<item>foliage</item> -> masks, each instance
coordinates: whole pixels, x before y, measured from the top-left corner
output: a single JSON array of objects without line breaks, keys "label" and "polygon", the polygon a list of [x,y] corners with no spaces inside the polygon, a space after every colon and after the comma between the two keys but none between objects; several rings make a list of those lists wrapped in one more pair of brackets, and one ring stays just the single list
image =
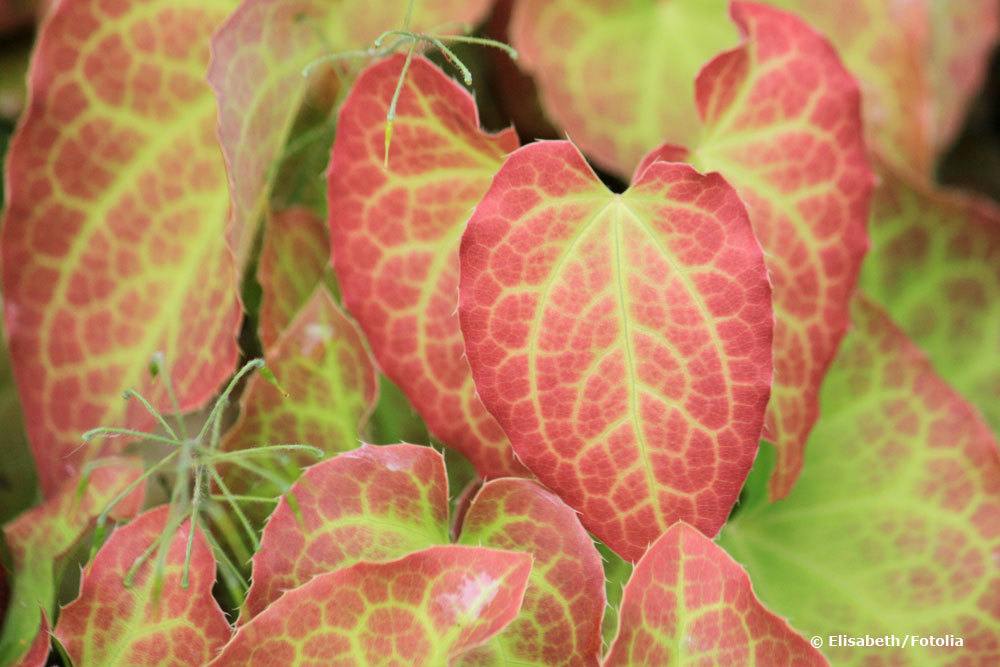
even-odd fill
[{"label": "foliage", "polygon": [[[0,665],[131,665],[823,665],[985,665],[1000,662],[1000,447],[1000,210],[992,200],[935,185],[932,172],[982,81],[1000,10],[992,0],[828,3],[815,0],[374,0],[67,0],[51,3],[0,2],[0,35],[40,19],[29,64],[27,98],[15,128],[0,104],[0,150],[5,150],[0,278],[9,364],[0,360],[0,490],[4,547]],[[954,636],[961,642],[906,648],[830,644],[834,636]],[[0,63],[25,61],[24,51],[0,54]]]}]

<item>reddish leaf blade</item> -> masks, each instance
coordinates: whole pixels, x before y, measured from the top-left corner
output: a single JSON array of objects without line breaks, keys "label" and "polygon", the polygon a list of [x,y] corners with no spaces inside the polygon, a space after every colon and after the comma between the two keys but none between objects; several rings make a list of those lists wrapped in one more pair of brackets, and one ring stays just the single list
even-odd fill
[{"label": "reddish leaf blade", "polygon": [[[335,52],[365,49],[383,31],[402,27],[407,3],[394,0],[341,0],[335,3],[321,0],[245,0],[214,36],[212,46],[215,56],[208,76],[218,99],[220,136],[229,171],[236,231],[254,229],[266,202],[275,163],[281,153],[309,83],[303,78],[303,70],[317,59]],[[420,31],[448,24],[476,24],[489,7],[489,0],[438,0],[417,3],[409,29]],[[254,236],[247,230],[236,240],[240,258],[246,256]],[[331,69],[323,66],[315,72],[317,78],[336,76]]]},{"label": "reddish leaf blade", "polygon": [[366,421],[377,399],[378,385],[377,374],[360,332],[335,303],[325,286],[320,285],[315,288],[312,296],[265,359],[288,396],[261,375],[252,377],[241,400],[241,414],[239,420],[225,436],[222,447],[226,450],[246,449],[265,444],[306,443],[332,454],[357,447],[359,426]]},{"label": "reddish leaf blade", "polygon": [[309,468],[291,489],[298,512],[285,499],[281,500],[264,529],[260,548],[253,558],[253,579],[241,617],[245,621],[259,614],[285,591],[304,584],[317,575],[346,567],[361,560],[376,561],[389,560],[432,545],[447,542],[448,487],[443,458],[432,448],[412,445],[365,446]]},{"label": "reddish leaf blade", "polygon": [[154,562],[145,562],[130,588],[124,585],[125,576],[135,561],[168,527],[170,507],[162,506],[146,512],[129,524],[116,530],[84,571],[79,596],[62,610],[54,634],[77,665],[132,666],[162,664],[194,665],[206,663],[229,638],[231,630],[211,591],[216,576],[215,559],[201,531],[195,529],[188,588],[182,588],[181,579],[190,526],[186,520],[172,536],[166,556],[164,573],[159,594],[154,593]]},{"label": "reddish leaf blade", "polygon": [[272,214],[267,221],[258,265],[257,278],[262,290],[258,329],[262,346],[268,352],[306,303],[320,282],[329,263],[329,241],[326,223],[308,208],[296,207]]},{"label": "reddish leaf blade", "polygon": [[762,605],[753,593],[746,571],[710,540],[688,525],[680,523],[671,527],[649,550],[638,563],[625,589],[620,612],[620,629],[605,661],[606,667],[640,665],[827,665],[823,656],[785,622]]},{"label": "reddish leaf blade", "polygon": [[147,375],[152,354],[162,352],[170,365],[183,410],[204,404],[234,367],[240,308],[235,294],[232,258],[224,239],[227,199],[224,170],[215,136],[215,110],[204,76],[208,60],[208,39],[231,5],[225,0],[180,7],[171,1],[129,1],[109,4],[60,2],[42,28],[31,69],[29,109],[12,141],[6,170],[10,196],[0,235],[5,324],[29,434],[43,490],[49,495],[99,447],[79,448],[79,434],[95,426],[138,422],[143,409],[134,405],[127,418],[120,392],[133,387],[167,408],[160,384]]},{"label": "reddish leaf blade", "polygon": [[341,111],[329,174],[330,225],[335,269],[347,307],[365,331],[381,368],[404,391],[435,437],[465,454],[484,477],[524,474],[498,424],[478,400],[463,349],[457,311],[459,239],[470,212],[482,196],[505,154],[516,147],[517,139],[512,129],[493,136],[480,130],[477,109],[471,95],[423,57],[413,60],[399,99],[388,170],[383,167],[385,118],[405,57],[399,55],[371,66],[360,76]]},{"label": "reddish leaf blade", "polygon": [[883,665],[889,655],[900,666],[995,664],[1000,660],[1000,575],[995,562],[1000,549],[1000,448],[979,414],[937,375],[925,355],[898,329],[878,306],[861,297],[854,304],[851,329],[823,387],[823,414],[813,433],[801,479],[785,500],[770,504],[765,497],[766,466],[756,467],[748,484],[748,500],[727,525],[719,542],[749,569],[756,590],[770,608],[791,618],[807,635],[872,635],[961,636],[965,645],[890,649],[875,647],[828,647],[824,650],[837,665]]},{"label": "reddish leaf blade", "polygon": [[310,659],[330,664],[383,665],[395,664],[444,665],[461,652],[481,644],[503,629],[518,614],[533,562],[528,554],[460,546],[432,547],[389,563],[358,563],[350,567],[316,577],[300,587],[286,593],[261,614],[239,629],[212,666],[294,664]]},{"label": "reddish leaf blade", "polygon": [[720,51],[738,44],[739,36],[725,15],[727,0],[661,0],[641,2],[618,0],[517,0],[509,33],[520,54],[519,64],[535,76],[545,109],[573,141],[605,168],[625,177],[651,147],[665,141],[688,145],[701,129],[692,84],[701,67]]},{"label": "reddish leaf blade", "polygon": [[469,359],[482,401],[503,426],[522,462],[582,516],[583,524],[624,557],[635,560],[674,521],[686,519],[708,534],[714,534],[728,515],[755,454],[770,384],[771,311],[769,286],[761,254],[740,199],[718,174],[702,176],[686,165],[661,162],[647,168],[629,191],[619,196],[606,191],[573,144],[541,141],[511,154],[476,210],[463,237],[460,312]]},{"label": "reddish leaf blade", "polygon": [[[10,601],[0,637],[0,664],[8,664],[20,656],[31,653],[37,643],[39,632],[43,630],[47,638],[48,630],[40,627],[46,617],[54,617],[56,597],[61,576],[60,559],[78,543],[92,526],[98,515],[143,472],[140,462],[122,459],[94,469],[84,485],[79,478],[67,479],[59,492],[38,506],[21,514],[3,527],[4,540],[10,553],[14,575]],[[127,519],[140,511],[145,485],[140,485],[114,508],[110,516]]]},{"label": "reddish leaf blade", "polygon": [[881,182],[874,199],[871,225],[872,249],[862,272],[860,284],[867,295],[884,307],[914,342],[931,358],[937,372],[981,411],[996,434],[1000,432],[1000,244],[1000,207],[989,200],[955,192],[938,191],[882,168]]},{"label": "reddish leaf blade", "polygon": [[574,511],[553,494],[533,481],[507,478],[486,483],[475,497],[463,520],[460,543],[502,549],[526,551],[534,555],[534,563],[521,611],[515,621],[489,643],[462,657],[460,665],[491,665],[509,662],[552,666],[565,665],[598,665],[602,646],[601,624],[605,603],[604,572],[600,557]]},{"label": "reddish leaf blade", "polygon": [[848,324],[848,304],[868,242],[865,229],[873,180],[862,139],[857,85],[826,41],[796,17],[762,5],[738,2],[732,4],[732,16],[746,36],[745,45],[717,57],[700,72],[695,91],[707,132],[693,155],[695,165],[722,172],[747,204],[753,228],[764,249],[773,286],[775,315],[774,385],[764,434],[778,447],[779,459],[771,489],[774,498],[787,494],[800,470],[805,442],[818,414],[818,388]]}]

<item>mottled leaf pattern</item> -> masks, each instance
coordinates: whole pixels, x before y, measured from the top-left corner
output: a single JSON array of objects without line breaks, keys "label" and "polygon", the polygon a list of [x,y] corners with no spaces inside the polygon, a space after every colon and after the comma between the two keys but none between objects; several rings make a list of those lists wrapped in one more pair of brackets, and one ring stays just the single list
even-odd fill
[{"label": "mottled leaf pattern", "polygon": [[215,106],[204,77],[208,61],[208,38],[233,4],[227,0],[190,2],[124,0],[116,2],[60,2],[43,26],[31,65],[29,107],[11,144],[7,170],[9,200],[0,235],[5,328],[42,488],[49,495],[100,447],[79,448],[79,434],[92,427],[148,419],[137,404],[127,412],[120,393],[131,386],[166,407],[161,384],[148,376],[151,355],[162,351],[170,366],[183,409],[203,404],[235,366],[240,308],[235,294],[232,258],[224,237],[228,202],[224,168],[215,134]]},{"label": "mottled leaf pattern", "polygon": [[45,667],[50,652],[51,638],[49,625],[46,617],[42,615],[40,626],[34,640],[32,641],[28,650],[20,659],[13,663],[14,667]]},{"label": "mottled leaf pattern", "polygon": [[444,665],[461,652],[485,642],[508,624],[519,611],[533,560],[528,554],[462,546],[439,546],[416,552],[391,563],[361,563],[333,572],[320,575],[283,596],[239,630],[214,662],[212,667],[323,664],[356,665]]},{"label": "mottled leaf pattern", "polygon": [[1000,434],[1000,208],[992,201],[955,192],[937,191],[884,169],[874,201],[870,229],[872,248],[862,271],[860,285],[871,298],[881,304],[906,333],[929,356],[939,374],[980,409],[995,432]]},{"label": "mottled leaf pattern", "polygon": [[549,666],[598,665],[601,648],[601,621],[605,603],[603,570],[596,549],[571,508],[533,481],[509,478],[487,482],[475,496],[462,520],[459,543],[469,545],[530,552],[534,555],[534,564],[520,614],[509,627],[486,645],[467,654],[457,664],[468,665],[536,664]]},{"label": "mottled leaf pattern", "polygon": [[467,353],[482,401],[505,429],[521,461],[582,516],[582,523],[622,556],[635,561],[670,524],[683,518],[712,536],[725,521],[755,455],[769,389],[772,317],[769,286],[761,254],[739,197],[718,174],[703,176],[684,164],[659,162],[647,168],[624,196],[608,192],[576,148],[567,142],[538,142],[511,154],[471,219],[462,241],[460,312]]},{"label": "mottled leaf pattern", "polygon": [[701,126],[694,101],[694,80],[700,69],[716,54],[739,43],[739,34],[726,15],[727,0],[517,0],[509,33],[520,55],[519,64],[534,75],[546,110],[576,144],[603,167],[625,177],[651,148],[665,141],[688,145],[698,134]]},{"label": "mottled leaf pattern", "polygon": [[[241,619],[245,622],[280,597],[280,593],[309,582],[312,577],[343,568],[359,561],[386,561],[449,540],[448,511],[448,483],[441,455],[430,448],[411,445],[366,446],[310,468],[290,490],[299,509],[297,514],[286,500],[281,501],[264,530],[261,546],[253,561],[253,584]],[[462,656],[461,665],[495,664],[499,656],[531,664],[595,665],[599,651],[601,618],[604,604],[603,575],[600,558],[574,512],[560,500],[531,480],[509,478],[485,483],[469,504],[461,503],[457,509],[461,523],[453,528],[462,544],[530,552],[536,558],[521,612],[516,621],[488,644]]]},{"label": "mottled leaf pattern", "polygon": [[526,473],[515,460],[507,437],[478,400],[463,349],[457,312],[458,250],[462,231],[471,212],[488,187],[505,154],[517,147],[517,138],[512,129],[493,136],[481,131],[475,103],[469,94],[428,60],[414,59],[399,100],[388,169],[383,166],[385,117],[405,58],[400,54],[369,67],[359,78],[341,111],[329,174],[330,225],[334,265],[345,302],[364,330],[382,369],[405,392],[436,438],[466,454],[482,476],[493,477]]},{"label": "mottled leaf pattern", "polygon": [[1000,457],[997,442],[976,412],[936,375],[927,359],[875,304],[860,299],[853,309],[852,330],[844,342],[823,389],[823,415],[813,433],[801,479],[786,499],[770,505],[762,493],[767,466],[756,467],[748,487],[750,497],[723,532],[720,543],[746,567],[762,600],[777,613],[788,616],[807,636],[908,634],[964,637],[963,648],[826,648],[827,656],[838,665],[986,665],[1000,662],[1000,577],[995,562],[1000,549]]},{"label": "mottled leaf pattern", "polygon": [[[245,0],[212,39],[214,57],[209,77],[218,99],[220,135],[228,166],[233,202],[234,229],[247,231],[235,240],[240,258],[247,256],[257,221],[263,212],[275,163],[281,153],[309,82],[303,78],[303,70],[318,58],[336,52],[366,48],[382,31],[401,27],[407,3],[396,0]],[[415,30],[425,30],[445,24],[478,22],[488,7],[488,0],[423,0],[417,3],[411,26]],[[330,68],[322,67],[314,72],[314,77],[336,76]]]},{"label": "mottled leaf pattern", "polygon": [[[142,473],[142,467],[138,461],[108,459],[92,472],[84,484],[78,477],[66,480],[57,494],[3,526],[3,537],[10,554],[14,574],[10,601],[0,636],[0,664],[7,664],[27,651],[36,643],[43,617],[53,618],[61,572],[58,568],[58,559],[68,552],[82,539],[100,513]],[[145,486],[141,485],[114,508],[110,515],[115,518],[127,518],[139,512]]]},{"label": "mottled leaf pattern", "polygon": [[222,448],[226,450],[248,449],[260,445],[287,443],[306,443],[331,454],[355,448],[359,441],[358,431],[370,413],[377,398],[378,384],[377,375],[360,332],[336,304],[325,286],[318,284],[309,300],[266,356],[268,366],[280,383],[280,389],[260,375],[251,379],[241,400],[241,417],[223,439]]},{"label": "mottled leaf pattern", "polygon": [[260,548],[253,558],[253,580],[241,617],[243,622],[261,612],[285,591],[303,584],[316,575],[346,567],[361,560],[389,560],[426,547],[447,542],[448,487],[442,457],[432,448],[414,445],[364,446],[308,469],[291,489],[298,511],[285,499],[281,500],[264,529]]},{"label": "mottled leaf pattern", "polygon": [[788,493],[801,466],[803,448],[817,416],[819,386],[847,326],[849,301],[868,242],[865,229],[873,180],[862,138],[857,84],[844,68],[830,45],[796,17],[761,5],[735,2],[732,15],[746,36],[745,45],[717,57],[700,72],[696,85],[698,104],[706,130],[691,158],[700,169],[721,171],[746,203],[755,234],[762,244],[774,290],[774,382],[764,435],[778,446],[779,460],[771,488],[774,498]]},{"label": "mottled leaf pattern", "polygon": [[604,663],[608,667],[707,665],[744,665],[750,667],[770,667],[780,665],[819,666],[828,664],[823,656],[781,618],[764,607],[755,596],[746,572],[714,543],[687,524],[679,523],[671,527],[649,550],[638,563],[625,589],[620,614],[620,629]]},{"label": "mottled leaf pattern", "polygon": [[125,587],[125,577],[135,561],[168,526],[170,507],[162,506],[146,512],[127,525],[115,531],[83,572],[79,597],[62,610],[54,633],[76,665],[126,666],[155,665],[204,665],[230,637],[231,631],[224,614],[212,596],[212,587],[216,577],[215,559],[201,531],[195,529],[188,588],[182,587],[181,578],[190,525],[185,520],[170,539],[160,586],[153,575],[155,557],[143,564],[131,586]]},{"label": "mottled leaf pattern", "polygon": [[946,147],[958,130],[968,103],[981,85],[990,52],[997,38],[1000,4],[992,0],[912,0],[905,2],[887,2],[883,0],[854,0],[848,12],[843,5],[822,0],[767,0],[772,4],[794,11],[831,40],[848,67],[858,78],[862,88],[866,131],[871,147],[894,166],[929,176],[938,151]]},{"label": "mottled leaf pattern", "polygon": [[268,352],[305,304],[321,281],[330,259],[327,227],[322,218],[306,208],[296,207],[271,214],[265,226],[264,236],[258,264],[257,278],[262,290],[258,329],[262,346]]}]

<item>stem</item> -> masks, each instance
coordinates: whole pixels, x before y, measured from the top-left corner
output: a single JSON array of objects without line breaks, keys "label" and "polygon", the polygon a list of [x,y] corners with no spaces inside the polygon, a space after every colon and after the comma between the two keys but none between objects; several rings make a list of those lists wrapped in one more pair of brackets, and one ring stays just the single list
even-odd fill
[{"label": "stem", "polygon": [[[214,468],[210,468],[212,478],[223,492],[222,497],[233,510],[245,531],[250,539],[254,553],[258,550],[260,545],[259,540],[251,524],[242,509],[236,501],[237,497],[232,494],[229,489],[223,478]],[[211,496],[215,498],[218,496]]]},{"label": "stem", "polygon": [[222,394],[214,405],[201,430],[195,439],[198,442],[202,442],[209,426],[218,416],[222,409],[222,406],[226,405],[230,396],[238,383],[242,378],[255,369],[262,367],[265,363],[263,359],[253,359],[245,364],[233,377]]},{"label": "stem", "polygon": [[323,458],[325,452],[317,447],[301,444],[278,444],[213,454],[202,457],[202,462],[233,461],[245,457],[252,457],[261,454],[268,454],[272,452],[291,451],[301,451],[312,455],[316,458]]},{"label": "stem", "polygon": [[518,53],[516,49],[503,42],[486,38],[461,35],[438,35],[433,38],[448,42],[464,43],[491,47],[499,49],[507,53],[513,59],[518,59]]},{"label": "stem", "polygon": [[104,427],[100,427],[87,431],[82,435],[82,439],[86,442],[100,436],[127,436],[139,438],[146,440],[170,444],[174,446],[181,446],[182,442],[176,439],[172,439],[168,437],[136,430],[124,428]]},{"label": "stem", "polygon": [[150,415],[152,415],[161,426],[174,440],[178,439],[177,434],[169,424],[163,415],[143,396],[132,389],[128,389],[123,393],[123,397],[127,400],[134,398],[140,402]]},{"label": "stem", "polygon": [[445,57],[455,68],[459,70],[463,77],[463,80],[466,86],[471,86],[473,81],[472,74],[462,61],[439,39],[435,37],[427,36],[422,39],[425,39],[438,48]]},{"label": "stem", "polygon": [[[384,168],[388,170],[389,153],[392,135],[393,124],[396,116],[396,110],[401,91],[418,42],[414,40],[409,47],[389,108],[386,118],[386,122],[384,146],[385,150],[384,155]],[[412,9],[412,0],[409,7]]]}]

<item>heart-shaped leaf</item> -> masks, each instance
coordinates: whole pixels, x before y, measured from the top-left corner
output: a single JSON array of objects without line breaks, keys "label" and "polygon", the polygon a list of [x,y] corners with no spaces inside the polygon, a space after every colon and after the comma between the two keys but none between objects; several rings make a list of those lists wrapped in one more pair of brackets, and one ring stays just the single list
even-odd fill
[{"label": "heart-shaped leaf", "polygon": [[[79,596],[62,610],[54,634],[76,665],[129,666],[174,664],[181,665],[204,665],[230,637],[231,631],[224,614],[212,596],[216,568],[213,554],[200,530],[194,530],[192,544],[188,544],[190,526],[186,520],[169,539],[161,580],[154,575],[157,557],[152,555],[138,570],[133,581],[125,582],[135,562],[169,526],[170,507],[162,506],[146,512],[127,525],[115,531],[83,572]],[[190,545],[191,553],[188,586],[181,584],[185,553]]]},{"label": "heart-shaped leaf", "polygon": [[79,447],[81,433],[98,425],[149,422],[139,404],[127,410],[120,393],[132,387],[167,408],[162,382],[148,377],[150,358],[159,351],[168,362],[182,410],[203,405],[234,368],[238,352],[235,338],[240,318],[231,253],[224,240],[228,199],[224,168],[215,134],[216,114],[210,90],[204,82],[210,35],[234,3],[222,0],[180,6],[169,0],[129,0],[108,5],[86,2],[60,2],[42,26],[30,71],[30,105],[11,144],[6,170],[9,200],[0,235],[5,325],[28,432],[43,489],[48,496],[100,447]]},{"label": "heart-shaped leaf", "polygon": [[[397,0],[245,0],[214,36],[212,46],[215,56],[208,76],[218,99],[220,136],[229,170],[235,230],[253,230],[263,213],[275,167],[310,83],[334,87],[339,73],[325,66],[316,69],[308,81],[302,74],[315,60],[333,53],[366,49],[383,30],[402,29],[408,3]],[[437,0],[433,3],[417,2],[408,29],[420,31],[444,25],[476,24],[488,8],[489,0]],[[245,258],[253,241],[253,232],[245,231],[237,242],[239,257]]]},{"label": "heart-shaped leaf", "polygon": [[421,665],[444,665],[457,655],[484,642],[502,630],[518,614],[533,561],[528,554],[454,545],[433,547],[387,563],[361,562],[340,570],[316,576],[303,585],[285,593],[265,611],[240,628],[211,666],[291,665],[320,659],[327,664],[376,665],[404,664]]},{"label": "heart-shaped leaf", "polygon": [[600,182],[577,149],[567,142],[538,142],[510,155],[470,221],[461,246],[460,312],[467,353],[480,396],[507,433],[521,461],[582,516],[583,523],[621,556],[635,561],[674,521],[685,520],[712,536],[725,521],[755,455],[770,385],[772,316],[768,278],[742,202],[719,174],[702,175],[684,164],[652,163],[624,195],[611,194]]},{"label": "heart-shaped leaf", "polygon": [[329,264],[329,244],[327,227],[322,218],[306,208],[297,207],[274,213],[267,220],[256,275],[262,289],[258,329],[262,346],[268,352],[313,294]]},{"label": "heart-shaped leaf", "polygon": [[[1000,658],[1000,597],[1000,575],[995,562],[1000,549],[1000,455],[997,442],[974,409],[937,376],[924,354],[872,303],[861,298],[854,307],[851,329],[823,387],[823,415],[813,432],[801,478],[786,500],[768,504],[763,487],[772,457],[763,455],[748,484],[748,497],[722,533],[721,544],[746,567],[762,600],[775,612],[789,616],[805,634],[818,636],[827,644],[826,655],[838,665],[872,665],[890,658],[897,665],[995,664]],[[837,636],[862,638],[866,635],[935,636],[953,646],[851,647]],[[954,637],[962,637],[964,646],[955,646]]]},{"label": "heart-shaped leaf", "polygon": [[[279,597],[282,591],[304,584],[313,577],[361,561],[387,561],[428,546],[448,543],[448,484],[441,455],[429,448],[410,445],[366,446],[309,468],[289,492],[294,504],[282,500],[264,529],[260,549],[253,560],[253,581],[242,619],[246,621]],[[599,652],[601,618],[604,605],[603,576],[600,558],[574,512],[555,496],[530,480],[509,478],[488,482],[479,489],[462,515],[459,543],[530,552],[536,560],[518,619],[487,644],[462,656],[460,665],[493,664],[497,655],[537,665],[596,665]]]},{"label": "heart-shaped leaf", "polygon": [[399,97],[388,168],[384,167],[385,119],[405,58],[400,55],[374,64],[361,75],[342,108],[329,171],[329,209],[334,265],[346,305],[365,331],[381,368],[404,391],[435,437],[465,454],[485,478],[524,473],[498,424],[478,400],[463,349],[457,311],[459,240],[470,213],[487,189],[504,156],[518,145],[512,129],[493,136],[481,130],[473,97],[425,58],[414,58]]},{"label": "heart-shaped leaf", "polygon": [[778,447],[779,459],[771,487],[773,497],[785,496],[797,478],[807,437],[818,415],[818,389],[847,327],[849,301],[868,242],[865,231],[873,180],[862,139],[857,82],[849,75],[828,43],[799,19],[769,7],[736,1],[732,6],[733,17],[745,35],[745,45],[716,57],[699,74],[695,91],[705,131],[692,155],[692,164],[721,172],[745,200],[755,234],[763,247],[774,290],[774,382],[764,434]]},{"label": "heart-shaped leaf", "polygon": [[688,525],[679,523],[671,527],[647,552],[638,563],[625,589],[620,611],[620,630],[604,662],[605,667],[643,665],[775,665],[819,666],[828,664],[821,654],[783,620],[763,606],[756,598],[746,571],[710,540]]},{"label": "heart-shaped leaf", "polygon": [[223,439],[222,448],[229,451],[270,444],[304,443],[332,454],[358,446],[358,430],[367,419],[377,399],[378,385],[377,374],[360,332],[337,305],[324,285],[317,285],[310,298],[266,357],[267,364],[280,384],[280,389],[260,374],[252,377],[242,397],[240,418]]},{"label": "heart-shaped leaf", "polygon": [[1000,208],[991,200],[961,193],[936,190],[882,168],[880,185],[876,192],[870,229],[872,248],[863,269],[860,284],[866,294],[881,305],[930,358],[939,373],[982,412],[996,433],[1000,433],[1000,256]]}]

